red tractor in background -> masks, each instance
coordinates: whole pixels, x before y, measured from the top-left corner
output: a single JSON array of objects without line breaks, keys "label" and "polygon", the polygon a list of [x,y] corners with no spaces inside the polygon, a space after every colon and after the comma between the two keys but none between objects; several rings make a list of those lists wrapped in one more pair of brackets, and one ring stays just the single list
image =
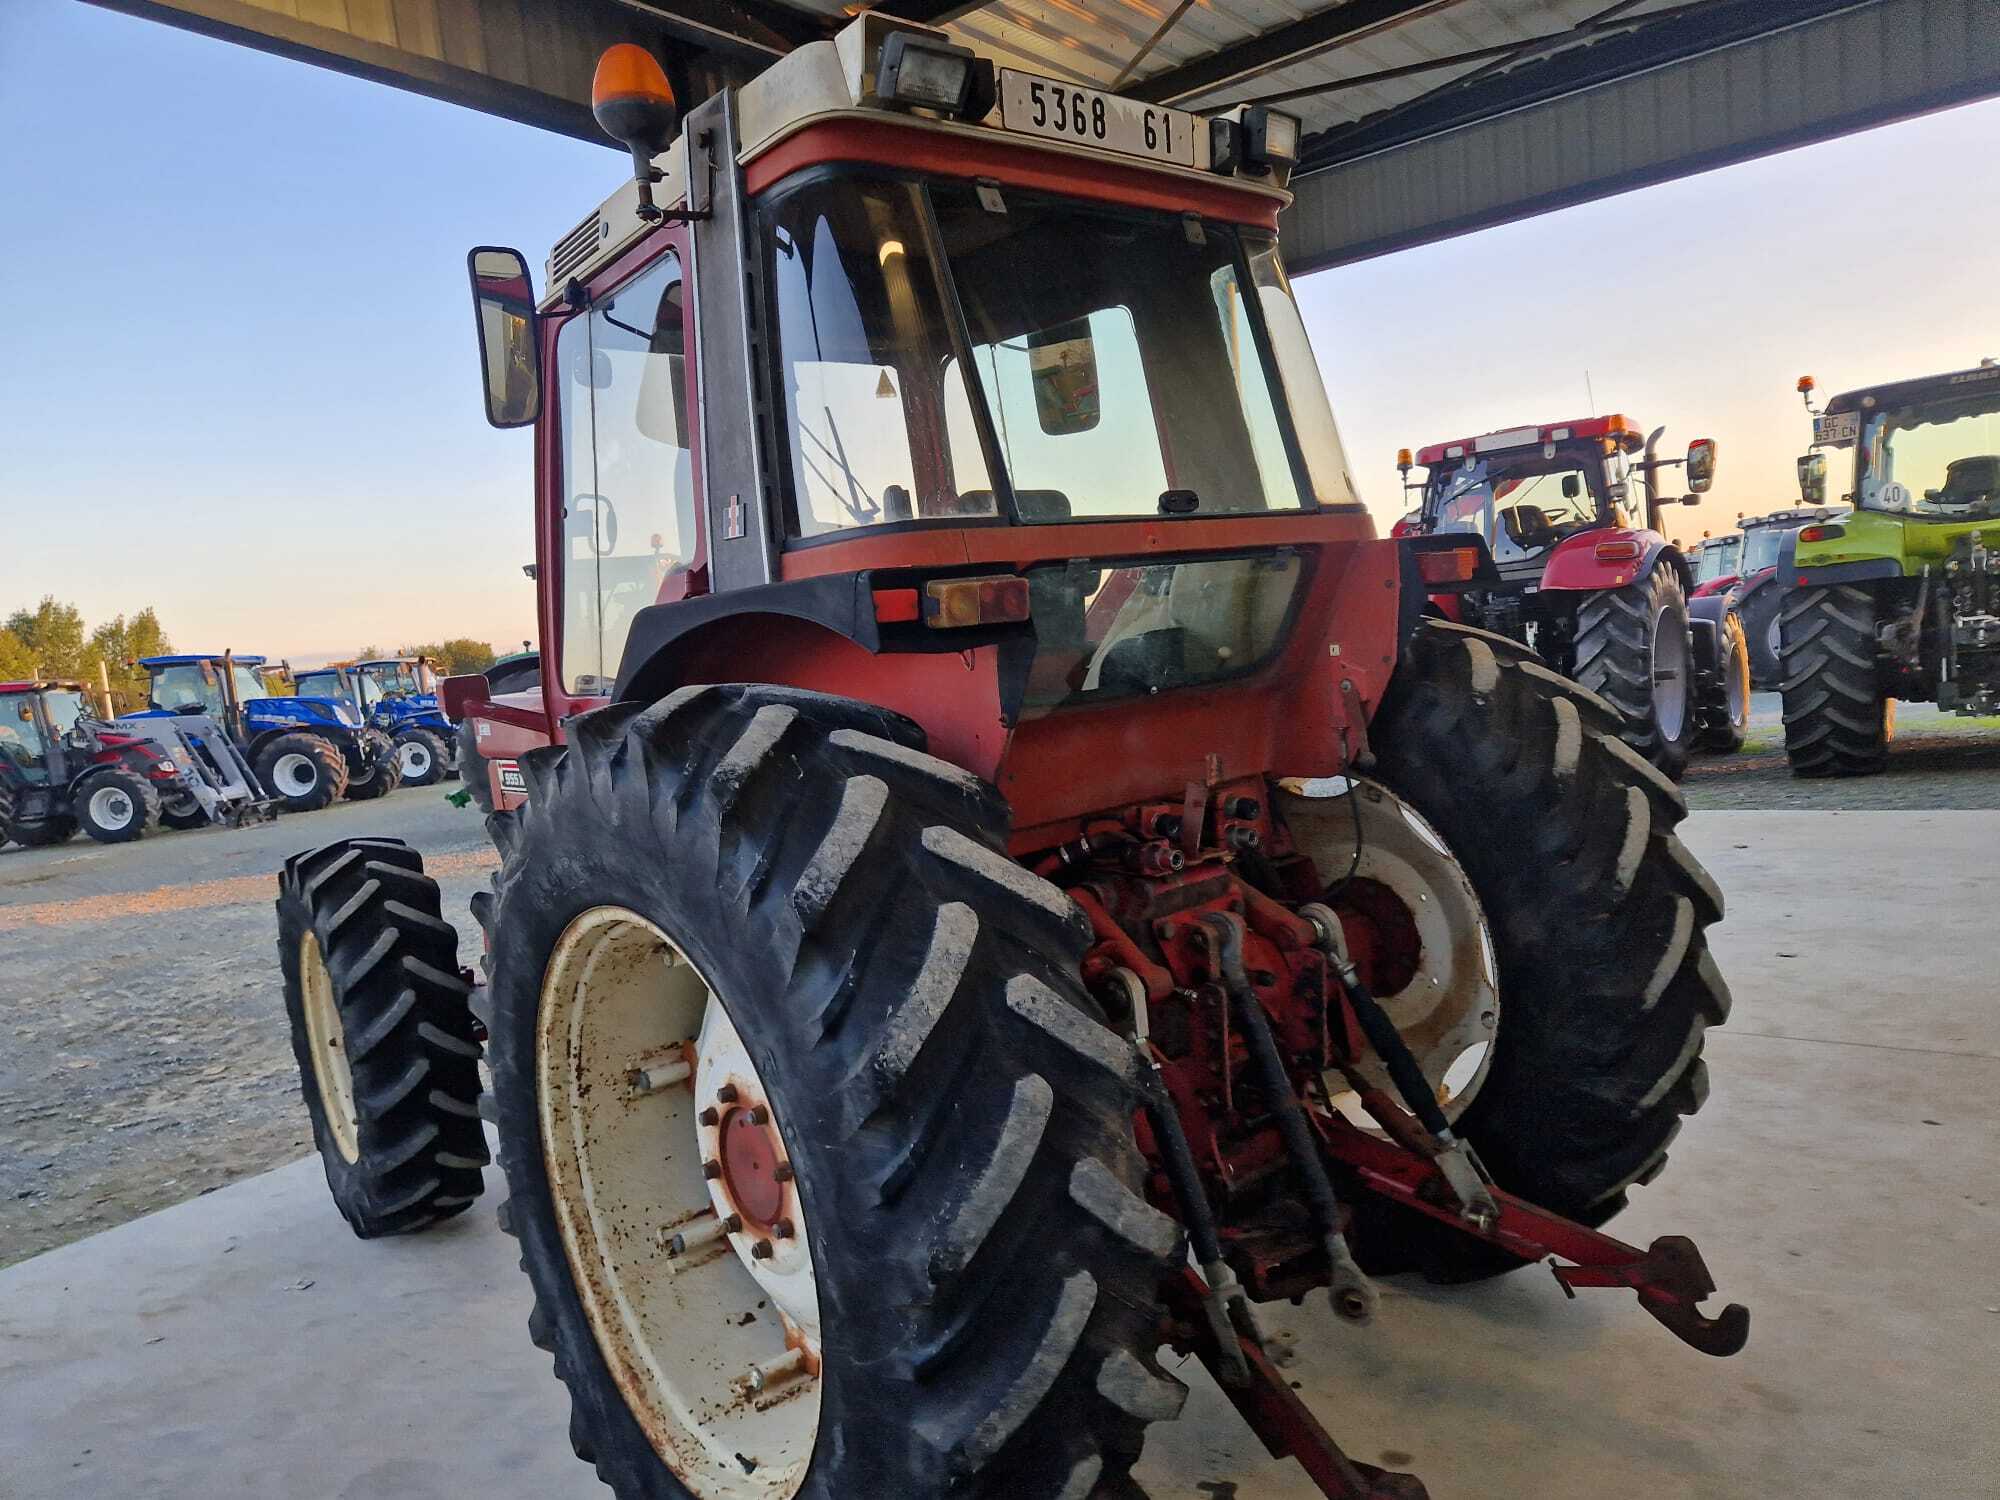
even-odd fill
[{"label": "red tractor in background", "polygon": [[[1692,604],[1693,577],[1687,558],[1663,533],[1661,513],[1668,504],[1694,505],[1714,480],[1715,444],[1698,438],[1680,460],[1657,457],[1661,428],[1646,436],[1630,418],[1614,414],[1537,426],[1524,426],[1398,453],[1398,467],[1422,501],[1413,525],[1398,524],[1441,615],[1521,641],[1554,667],[1617,708],[1627,743],[1669,776],[1679,777],[1693,748],[1740,749],[1748,718],[1749,656],[1741,621],[1725,600]],[[1684,467],[1691,494],[1664,495],[1659,478],[1670,467]],[[1412,466],[1427,471],[1420,484],[1408,480]]]},{"label": "red tractor in background", "polygon": [[24,846],[51,845],[69,840],[81,828],[100,843],[135,841],[159,829],[163,806],[191,800],[189,778],[195,774],[143,737],[122,731],[95,716],[86,686],[74,681],[40,680],[0,683],[0,846],[11,840]]},{"label": "red tractor in background", "polygon": [[1762,689],[1776,689],[1782,680],[1780,657],[1780,612],[1798,531],[1811,524],[1836,521],[1850,514],[1848,507],[1797,506],[1760,516],[1738,518],[1739,532],[1733,537],[1704,541],[1703,548],[1720,543],[1734,544],[1723,551],[1726,559],[1711,576],[1699,576],[1689,599],[1693,602],[1713,598],[1725,599],[1741,621],[1748,649],[1752,686]]},{"label": "red tractor in background", "polygon": [[1075,1500],[1121,1492],[1150,1424],[1177,1415],[1185,1395],[1160,1349],[1200,1356],[1274,1453],[1294,1455],[1329,1497],[1412,1500],[1421,1483],[1345,1457],[1273,1367],[1254,1304],[1328,1293],[1327,1337],[1366,1338],[1379,1273],[1479,1278],[1551,1258],[1564,1286],[1624,1287],[1680,1338],[1713,1355],[1742,1347],[1748,1313],[1699,1311],[1714,1286],[1690,1242],[1668,1235],[1643,1251],[1599,1233],[1706,1095],[1702,1037],[1730,1006],[1704,937],[1722,898],[1674,833],[1679,791],[1623,743],[1616,714],[1506,637],[1427,617],[1417,554],[1376,536],[1349,472],[1276,245],[1298,122],[1254,106],[1207,119],[1001,68],[934,31],[870,13],[679,117],[655,59],[615,48],[597,71],[598,119],[633,151],[636,175],[555,246],[539,297],[520,253],[484,246],[469,256],[490,419],[534,428],[540,681],[529,693],[453,677],[443,695],[488,759],[500,872],[476,902],[486,974],[458,969],[457,939],[417,853],[392,840],[350,839],[291,858],[278,882],[279,955],[308,1111],[338,1209],[362,1236],[422,1230],[475,1201],[492,1118],[534,1309],[528,1329],[572,1394],[571,1441],[619,1496],[706,1500]]}]

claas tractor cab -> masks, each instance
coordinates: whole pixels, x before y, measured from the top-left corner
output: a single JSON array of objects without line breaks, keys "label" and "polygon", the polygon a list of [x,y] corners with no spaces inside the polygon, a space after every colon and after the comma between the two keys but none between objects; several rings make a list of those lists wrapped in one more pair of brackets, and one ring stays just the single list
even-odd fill
[{"label": "claas tractor cab", "polygon": [[392,792],[401,780],[394,747],[386,733],[368,724],[362,710],[345,696],[273,695],[263,676],[282,669],[267,665],[266,658],[225,652],[219,655],[184,654],[146,658],[138,662],[149,674],[149,707],[143,714],[128,717],[204,718],[250,764],[261,787],[286,812],[314,811],[343,796],[362,801]]},{"label": "claas tractor cab", "polygon": [[38,680],[0,683],[0,846],[11,841],[30,848],[65,842],[80,828],[100,843],[118,843],[140,839],[160,827],[163,806],[186,797],[191,769],[140,736],[119,731],[94,711],[86,689],[78,682]]},{"label": "claas tractor cab", "polygon": [[[402,786],[427,786],[442,781],[453,769],[456,742],[454,728],[442,711],[437,694],[439,679],[434,662],[424,657],[399,657],[361,661],[300,676],[301,692],[309,674],[315,682],[327,680],[329,689],[360,710],[364,718],[393,741]],[[322,676],[326,673],[338,673],[338,682]]]},{"label": "claas tractor cab", "polygon": [[[1740,749],[1747,724],[1749,687],[1747,647],[1739,620],[1723,599],[1689,606],[1694,574],[1684,553],[1663,534],[1666,506],[1696,504],[1713,482],[1716,452],[1712,440],[1696,439],[1681,460],[1656,455],[1663,428],[1646,435],[1629,417],[1614,415],[1523,427],[1398,452],[1406,489],[1421,494],[1420,519],[1404,537],[1441,615],[1522,641],[1555,668],[1618,707],[1627,743],[1669,776],[1679,777],[1693,748]],[[1669,495],[1660,481],[1671,467],[1684,467],[1690,493]],[[1408,480],[1412,467],[1425,471],[1420,482]]]},{"label": "claas tractor cab", "polygon": [[1729,1006],[1704,938],[1720,898],[1672,832],[1684,809],[1673,787],[1623,745],[1616,716],[1505,637],[1429,619],[1415,558],[1376,534],[1355,490],[1277,247],[1298,122],[1257,108],[1204,118],[998,67],[938,32],[870,13],[678,116],[655,58],[615,48],[597,71],[598,118],[632,149],[637,174],[556,245],[539,291],[518,252],[482,246],[470,260],[490,418],[535,430],[541,678],[532,694],[448,678],[446,707],[518,750],[495,792],[496,885],[475,899],[487,978],[457,969],[456,939],[417,852],[388,839],[348,839],[289,860],[280,878],[279,946],[307,1108],[338,1209],[363,1236],[417,1230],[464,1210],[482,1188],[481,1055],[539,1342],[572,1393],[572,1440],[619,1496],[1055,1500],[1122,1486],[1149,1425],[1182,1406],[1163,1348],[1202,1358],[1276,1453],[1295,1454],[1329,1496],[1421,1496],[1420,1482],[1347,1459],[1275,1370],[1256,1304],[1319,1294],[1327,1340],[1392,1338],[1372,1278],[1405,1270],[1463,1280],[1553,1257],[1565,1286],[1624,1286],[1681,1338],[1716,1355],[1741,1347],[1748,1313],[1699,1309],[1712,1284],[1684,1238],[1635,1249],[1599,1232],[1705,1095],[1701,1037]]},{"label": "claas tractor cab", "polygon": [[1815,406],[1813,377],[1802,377],[1796,386],[1813,420],[1812,445],[1797,461],[1801,498],[1809,507],[1826,504],[1831,471],[1841,464],[1850,514],[1807,524],[1792,538],[1781,617],[1787,755],[1795,776],[1873,774],[1886,768],[1897,700],[1927,702],[1966,717],[2000,713],[2000,363],[1988,358],[1975,367],[1851,391]]}]

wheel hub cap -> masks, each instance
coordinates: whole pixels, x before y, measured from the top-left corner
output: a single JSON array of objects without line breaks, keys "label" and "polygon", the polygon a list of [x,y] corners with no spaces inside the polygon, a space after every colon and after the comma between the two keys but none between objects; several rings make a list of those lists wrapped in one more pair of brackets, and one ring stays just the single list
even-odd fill
[{"label": "wheel hub cap", "polygon": [[273,767],[273,779],[280,794],[291,797],[298,797],[311,793],[318,781],[317,768],[308,756],[295,752],[282,755]]},{"label": "wheel hub cap", "polygon": [[92,816],[99,826],[113,830],[124,829],[134,818],[134,805],[129,795],[121,789],[109,787],[95,791],[90,802]]},{"label": "wheel hub cap", "polygon": [[598,906],[575,918],[558,942],[544,976],[537,1023],[536,1082],[549,1189],[573,1284],[611,1376],[657,1453],[698,1500],[791,1500],[803,1482],[818,1432],[820,1317],[806,1218],[774,1101],[721,1000],[684,952],[655,924],[627,909]]}]

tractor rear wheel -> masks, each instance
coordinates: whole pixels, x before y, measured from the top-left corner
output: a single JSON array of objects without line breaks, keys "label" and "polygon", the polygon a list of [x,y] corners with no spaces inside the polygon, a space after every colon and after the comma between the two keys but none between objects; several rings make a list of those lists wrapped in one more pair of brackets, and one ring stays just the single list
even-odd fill
[{"label": "tractor rear wheel", "polygon": [[[1707,1096],[1703,1033],[1728,1015],[1730,994],[1709,953],[1704,932],[1723,914],[1721,892],[1673,832],[1687,810],[1679,790],[1624,742],[1619,714],[1506,639],[1441,622],[1425,622],[1412,637],[1370,728],[1377,778],[1420,811],[1455,855],[1477,893],[1490,928],[1500,996],[1498,1023],[1483,1080],[1455,1122],[1502,1187],[1588,1224],[1604,1223],[1623,1206],[1628,1188],[1656,1177],[1680,1124]],[[1424,1217],[1363,1195],[1357,1199],[1356,1255],[1375,1270],[1420,1269],[1439,1279],[1461,1280],[1515,1268],[1524,1263]]]},{"label": "tractor rear wheel", "polygon": [[1622,587],[1588,595],[1577,611],[1574,680],[1614,706],[1621,715],[1624,741],[1669,777],[1677,779],[1685,768],[1695,731],[1694,666],[1687,603],[1680,576],[1671,565],[1662,562],[1644,577]]},{"label": "tractor rear wheel", "polygon": [[1746,740],[1752,677],[1749,645],[1742,618],[1732,609],[1722,615],[1719,646],[1719,680],[1705,688],[1701,709],[1700,748],[1727,754],[1741,750]]},{"label": "tractor rear wheel", "polygon": [[568,725],[569,744],[525,756],[529,801],[489,822],[504,857],[492,905],[491,1061],[511,1229],[536,1295],[530,1331],[572,1394],[572,1443],[623,1500],[1079,1499],[1130,1469],[1149,1422],[1176,1414],[1186,1391],[1156,1365],[1160,1284],[1183,1260],[1180,1227],[1147,1205],[1133,1132],[1134,1054],[1101,1021],[1077,976],[1089,929],[1068,898],[1005,857],[1005,804],[980,780],[923,753],[921,731],[897,714],[844,700],[772,687],[705,687],[590,712]]},{"label": "tractor rear wheel", "polygon": [[93,840],[103,843],[134,842],[158,830],[163,813],[159,793],[147,779],[129,770],[116,768],[93,775],[73,796],[72,805],[76,821]]},{"label": "tractor rear wheel", "polygon": [[285,812],[308,812],[326,808],[347,789],[348,775],[346,763],[339,749],[323,737],[309,733],[293,732],[275,736],[258,748],[253,766],[258,780],[267,793],[280,801]]},{"label": "tractor rear wheel", "polygon": [[428,786],[443,780],[448,766],[450,752],[444,739],[432,730],[412,727],[398,733],[395,742],[401,785],[415,787]]},{"label": "tractor rear wheel", "polygon": [[1839,586],[1792,589],[1780,608],[1783,663],[1783,714],[1787,759],[1796,777],[1848,776],[1879,773],[1886,767],[1894,720],[1894,700],[1884,692],[1876,664],[1875,601],[1862,587]]},{"label": "tractor rear wheel", "polygon": [[396,743],[380,731],[365,729],[361,738],[371,752],[370,770],[364,775],[351,776],[345,794],[348,800],[359,801],[377,799],[394,791],[401,785],[402,767]]},{"label": "tractor rear wheel", "polygon": [[470,988],[457,967],[457,934],[441,917],[438,886],[422,873],[421,858],[399,840],[355,837],[288,859],[279,880],[278,939],[291,1037],[313,1134],[337,1208],[360,1238],[412,1232],[460,1212],[480,1194],[488,1150],[478,1113],[480,1053],[467,1000]]}]

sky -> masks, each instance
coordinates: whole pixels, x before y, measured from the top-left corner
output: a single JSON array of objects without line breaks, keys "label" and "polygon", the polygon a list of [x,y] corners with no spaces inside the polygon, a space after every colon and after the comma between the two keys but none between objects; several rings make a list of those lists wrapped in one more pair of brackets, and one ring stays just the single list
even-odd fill
[{"label": "sky", "polygon": [[[372,646],[467,635],[505,648],[533,634],[530,439],[485,424],[463,259],[473,243],[519,245],[538,272],[548,246],[620,183],[619,153],[69,0],[0,0],[0,230],[12,293],[0,375],[0,615],[54,592],[93,622],[152,603],[179,649],[257,651],[306,663]],[[1824,391],[1973,364],[2000,349],[1991,245],[2000,241],[2000,195],[1968,190],[1989,176],[2000,101],[1986,102],[1300,279],[1297,287],[1363,496],[1385,525],[1403,510],[1394,450],[1498,428],[1589,414],[1616,410],[1667,430],[1670,452],[1701,435],[1720,443],[1719,478],[1704,507],[1683,512],[1685,536],[1790,502],[1807,426],[1792,384],[1811,371]]]}]

